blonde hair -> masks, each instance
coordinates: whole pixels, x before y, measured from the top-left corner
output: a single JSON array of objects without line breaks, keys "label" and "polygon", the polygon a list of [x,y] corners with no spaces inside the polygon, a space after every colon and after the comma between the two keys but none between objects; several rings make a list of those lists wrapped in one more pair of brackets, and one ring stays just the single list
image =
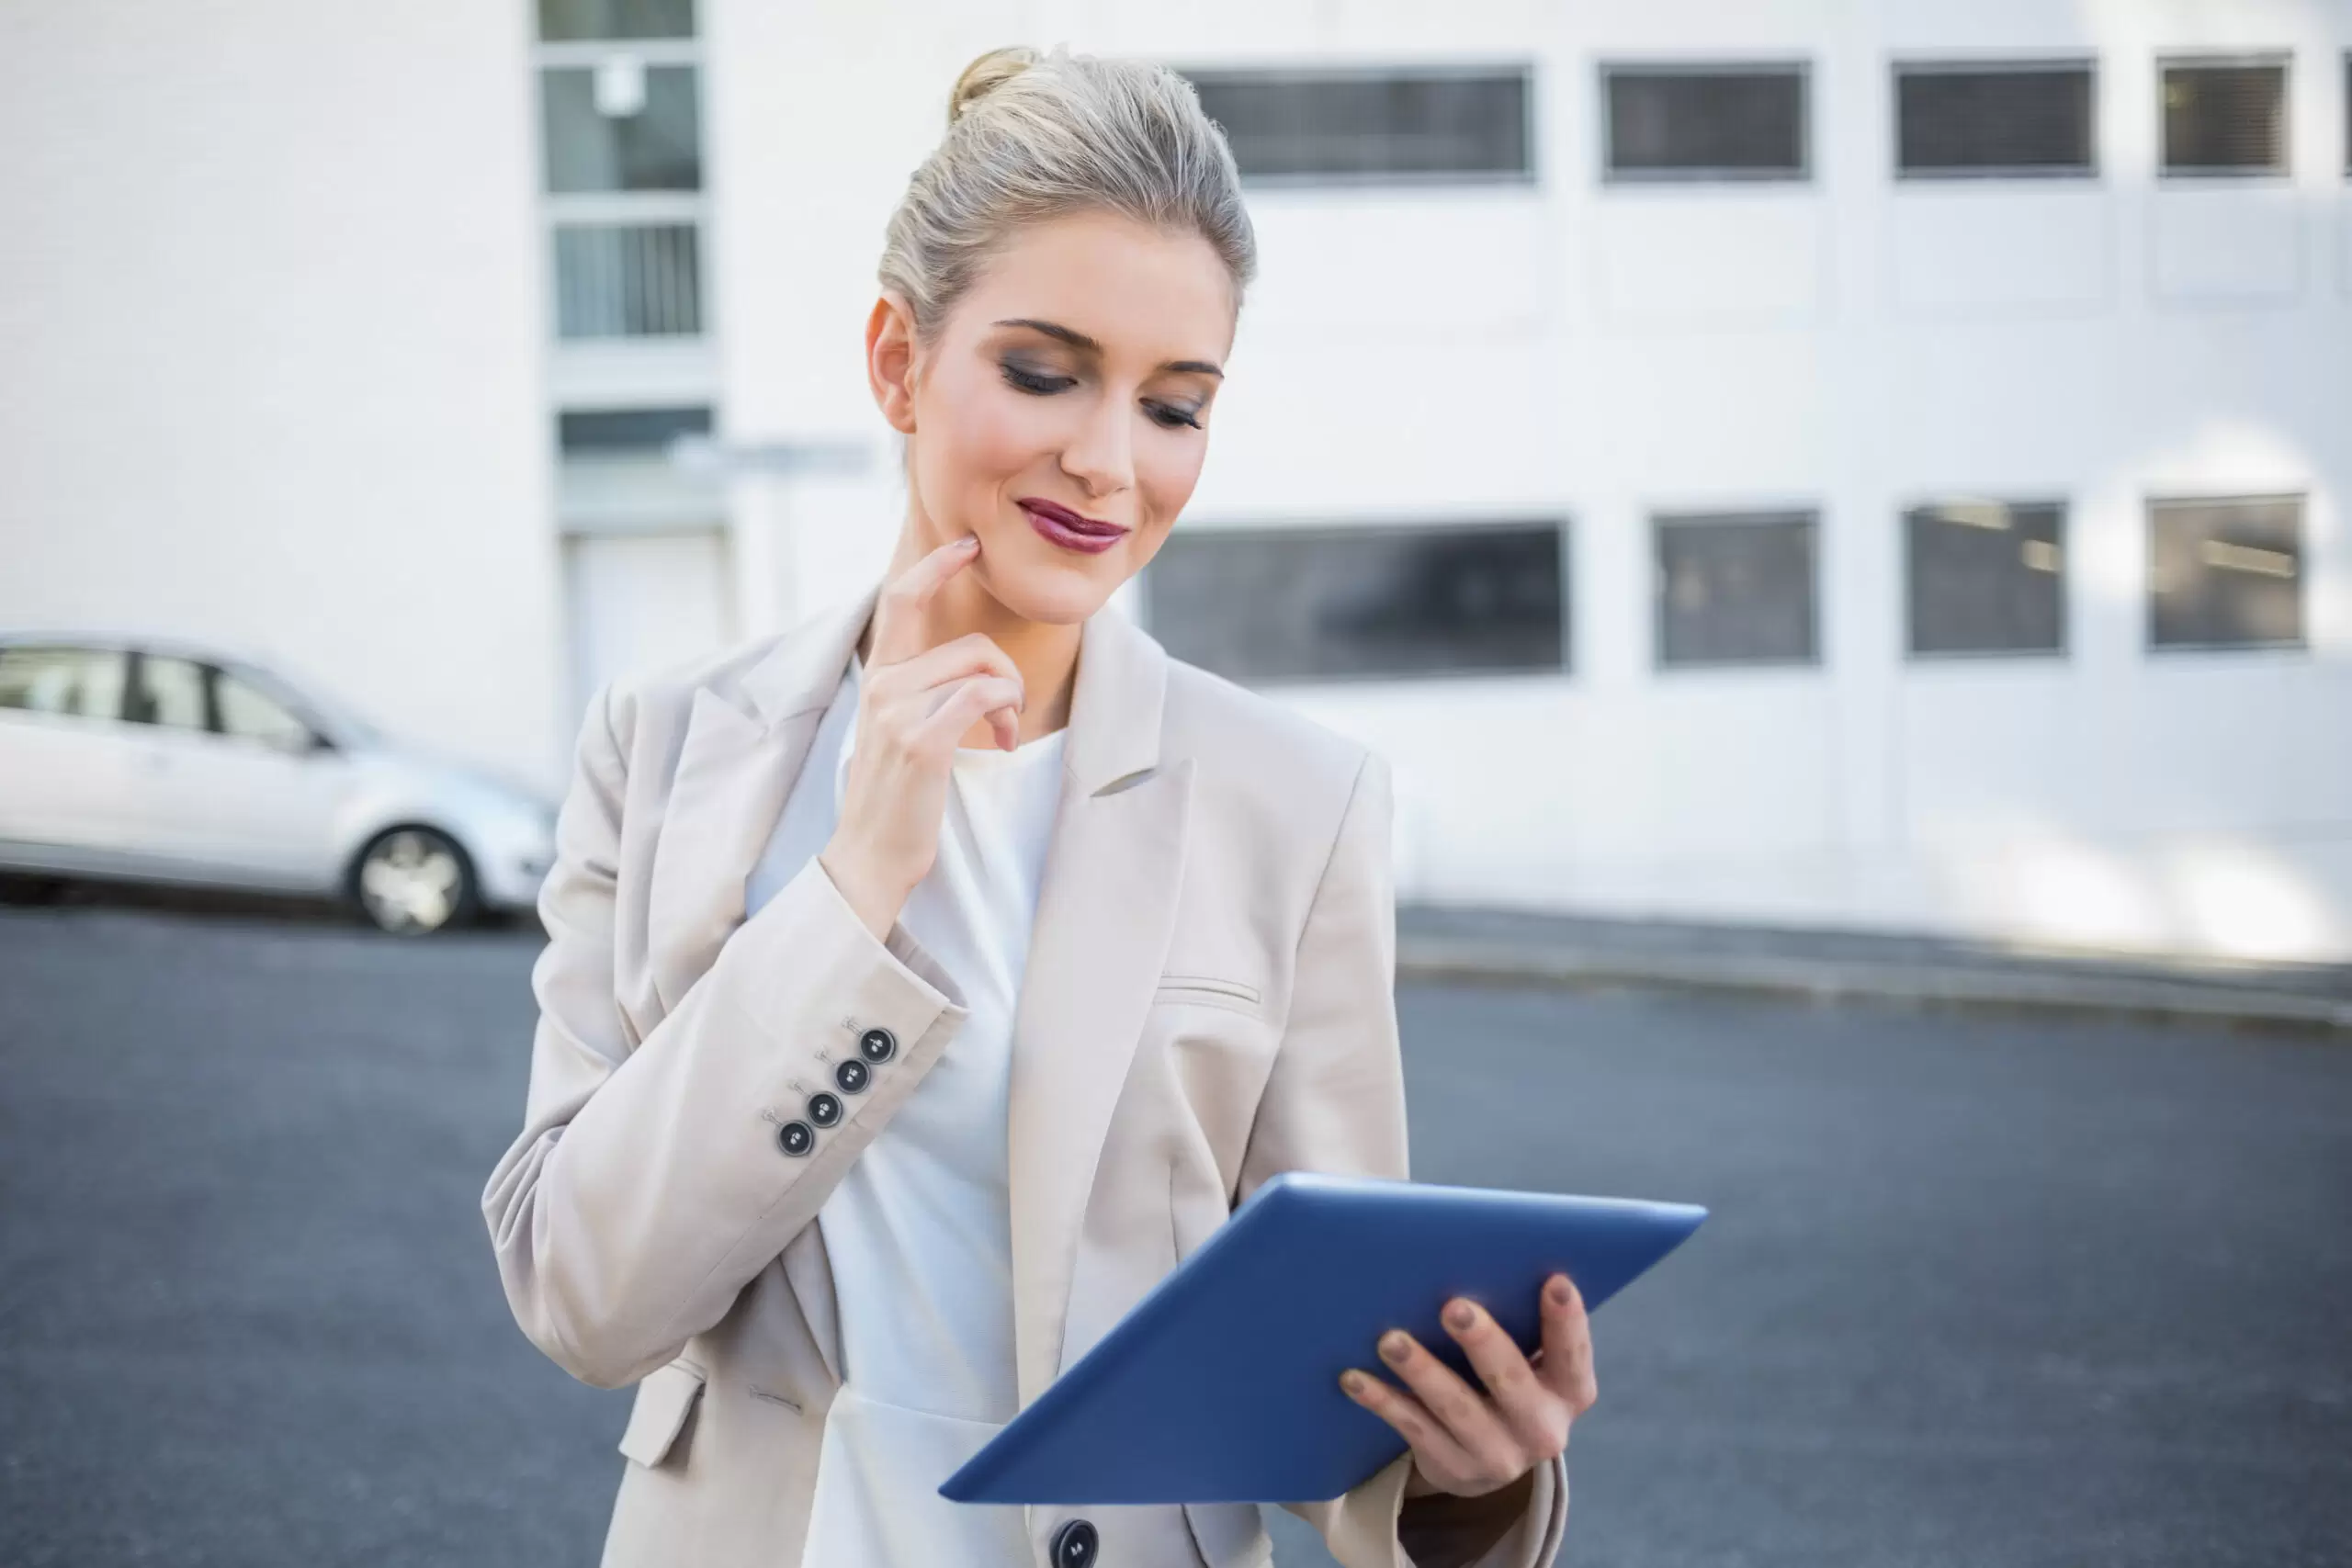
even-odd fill
[{"label": "blonde hair", "polygon": [[1012,47],[983,54],[964,69],[950,96],[946,134],[915,172],[888,227],[878,279],[908,303],[918,336],[929,339],[995,249],[1023,224],[1088,211],[1111,211],[1157,229],[1191,230],[1206,240],[1228,269],[1236,307],[1257,268],[1254,234],[1240,196],[1238,175],[1222,131],[1204,114],[1192,84],[1163,65]]}]

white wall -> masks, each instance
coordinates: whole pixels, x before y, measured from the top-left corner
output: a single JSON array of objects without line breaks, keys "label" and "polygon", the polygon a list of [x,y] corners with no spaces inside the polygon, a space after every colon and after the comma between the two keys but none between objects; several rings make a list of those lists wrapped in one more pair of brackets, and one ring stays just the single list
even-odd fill
[{"label": "white wall", "polygon": [[342,693],[389,728],[553,784],[570,731],[564,709],[540,348],[544,321],[535,217],[535,111],[525,6],[437,0],[394,6],[266,0],[158,5],[82,0],[0,8],[0,624],[103,624],[235,640]]},{"label": "white wall", "polygon": [[[1559,513],[1572,518],[1575,669],[1566,677],[1289,688],[1284,698],[1377,744],[1398,766],[1408,893],[1614,912],[1924,929],[2138,948],[2352,957],[2352,204],[2342,168],[2342,78],[2352,6],[2312,0],[2198,4],[1623,0],[1566,7],[1483,0],[1434,8],[1347,0],[1193,6],[823,6],[814,17],[741,0],[710,3],[729,416],[742,434],[876,434],[856,348],[884,218],[937,129],[946,86],[972,53],[1007,40],[1151,54],[1188,65],[1300,61],[1533,60],[1538,73],[1538,181],[1529,189],[1252,193],[1263,256],[1190,527]],[[1599,60],[1798,56],[1813,61],[1815,179],[1796,187],[1604,188],[1596,177]],[[1813,670],[1657,671],[1651,660],[1651,510],[1798,503],[1823,514],[1822,664]],[[2070,501],[2067,656],[1916,664],[1902,657],[1901,509],[1951,491]],[[1891,178],[1891,58],[2042,51],[2098,56],[2102,174],[2090,184],[1899,186]],[[2152,656],[2142,648],[2147,495],[2273,491],[2307,494],[2307,650]],[[2217,191],[2155,178],[2158,52],[2258,48],[2294,51],[2294,176]],[[864,480],[768,488],[756,504],[780,541],[783,602],[798,608],[846,591],[884,558],[900,502],[880,470]]]}]

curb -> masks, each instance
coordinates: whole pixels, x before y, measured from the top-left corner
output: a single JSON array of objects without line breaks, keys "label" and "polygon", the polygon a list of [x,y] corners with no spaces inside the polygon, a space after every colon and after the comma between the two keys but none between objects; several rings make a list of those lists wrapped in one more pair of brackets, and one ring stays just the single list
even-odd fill
[{"label": "curb", "polygon": [[2109,976],[2081,972],[1827,960],[1730,953],[1697,956],[1593,951],[1565,945],[1521,944],[1440,935],[1400,933],[1396,962],[1398,980],[1502,982],[1577,987],[1625,987],[1799,998],[1818,1001],[1861,999],[1935,1006],[2126,1015],[2352,1033],[2352,998],[2141,976]]}]

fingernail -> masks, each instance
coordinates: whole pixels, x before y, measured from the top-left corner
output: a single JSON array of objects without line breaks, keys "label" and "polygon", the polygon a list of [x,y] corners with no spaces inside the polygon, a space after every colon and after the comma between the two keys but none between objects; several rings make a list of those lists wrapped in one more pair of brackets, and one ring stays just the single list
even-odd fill
[{"label": "fingernail", "polygon": [[977,549],[979,545],[979,539],[976,534],[967,534],[956,542],[958,548],[968,550]]},{"label": "fingernail", "polygon": [[1392,1330],[1382,1337],[1379,1343],[1379,1349],[1382,1356],[1393,1363],[1401,1363],[1409,1354],[1408,1337],[1401,1331]]},{"label": "fingernail", "polygon": [[1352,1396],[1359,1395],[1363,1393],[1367,1380],[1361,1371],[1351,1369],[1342,1373],[1340,1381],[1344,1392]]},{"label": "fingernail", "polygon": [[1565,1276],[1555,1276],[1548,1287],[1548,1294],[1555,1305],[1568,1306],[1572,1298],[1572,1291],[1570,1283]]}]

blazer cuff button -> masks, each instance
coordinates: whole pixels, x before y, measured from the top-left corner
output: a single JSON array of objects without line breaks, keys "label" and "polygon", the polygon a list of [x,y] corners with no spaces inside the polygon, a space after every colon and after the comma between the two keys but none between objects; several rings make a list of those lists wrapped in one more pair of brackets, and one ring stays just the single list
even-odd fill
[{"label": "blazer cuff button", "polygon": [[1095,1526],[1087,1518],[1076,1518],[1064,1523],[1053,1537],[1049,1550],[1053,1568],[1091,1568],[1099,1552],[1099,1534]]},{"label": "blazer cuff button", "polygon": [[778,1144],[785,1155],[797,1157],[807,1156],[812,1151],[815,1141],[815,1131],[805,1122],[796,1120],[783,1124],[778,1131]]},{"label": "blazer cuff button", "polygon": [[836,1066],[833,1076],[837,1086],[844,1094],[855,1095],[862,1092],[869,1087],[872,1073],[864,1061],[854,1058],[842,1061]]},{"label": "blazer cuff button", "polygon": [[888,1062],[894,1055],[898,1047],[898,1042],[893,1032],[887,1028],[876,1026],[864,1032],[859,1040],[859,1049],[865,1062],[877,1066]]}]

